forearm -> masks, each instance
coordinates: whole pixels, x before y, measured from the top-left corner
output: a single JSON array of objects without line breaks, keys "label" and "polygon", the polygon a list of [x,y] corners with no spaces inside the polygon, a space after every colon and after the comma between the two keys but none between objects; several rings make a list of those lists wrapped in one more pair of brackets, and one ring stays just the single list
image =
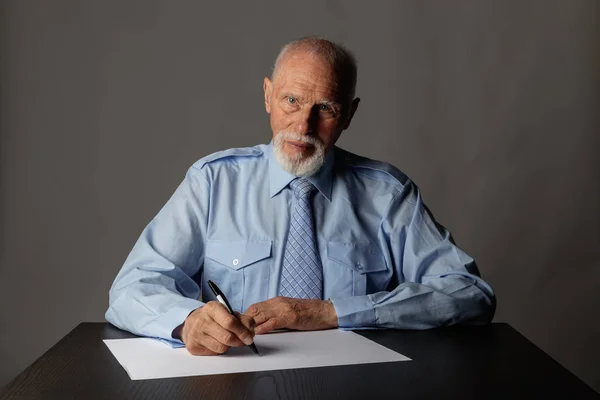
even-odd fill
[{"label": "forearm", "polygon": [[495,312],[496,302],[493,290],[481,277],[473,259],[456,246],[448,230],[436,222],[422,201],[418,188],[413,184],[408,184],[393,199],[386,217],[381,224],[379,237],[389,275],[389,281],[380,283],[378,287],[393,289],[347,298],[332,298],[338,317],[340,327],[378,327],[404,329],[425,329],[456,324],[482,324],[490,322]]},{"label": "forearm", "polygon": [[110,304],[105,316],[106,320],[118,327],[139,335],[157,337],[173,340],[171,334],[174,328],[181,324],[192,311],[204,304],[195,299],[199,296],[191,297],[186,297],[176,289],[176,284],[173,279],[153,272],[153,277],[144,277],[140,274],[136,281],[119,288],[114,285],[110,292]]},{"label": "forearm", "polygon": [[205,235],[205,225],[200,222],[205,220],[208,198],[205,181],[194,168],[190,168],[184,180],[167,203],[143,231],[116,278],[109,292],[109,307],[105,316],[108,321],[121,328],[139,335],[158,337],[173,341],[171,334],[174,328],[181,324],[190,313],[204,303],[199,302],[200,288],[192,277],[199,275],[203,257],[203,239]]},{"label": "forearm", "polygon": [[337,313],[339,326],[344,328],[375,327],[403,329],[425,329],[456,324],[484,324],[490,322],[494,314],[496,304],[494,294],[483,281],[478,281],[468,278],[451,278],[447,277],[428,281],[426,285],[409,282],[403,283],[390,292],[380,292],[367,295],[347,298],[331,298]]},{"label": "forearm", "polygon": [[156,251],[156,242],[147,229],[135,246],[112,285],[109,294],[109,307],[105,316],[108,321],[118,327],[139,335],[157,337],[172,340],[171,334],[173,329],[184,321],[189,313],[203,304],[198,300],[200,293],[199,285],[190,277],[194,271],[189,267],[186,271]]}]

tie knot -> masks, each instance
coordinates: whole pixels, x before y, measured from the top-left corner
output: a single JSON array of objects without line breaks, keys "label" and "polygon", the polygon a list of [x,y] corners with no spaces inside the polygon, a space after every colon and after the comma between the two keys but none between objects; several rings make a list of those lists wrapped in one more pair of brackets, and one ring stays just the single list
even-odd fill
[{"label": "tie knot", "polygon": [[290,187],[291,187],[296,197],[301,199],[307,197],[316,189],[314,185],[309,181],[305,178],[297,178],[290,183]]}]

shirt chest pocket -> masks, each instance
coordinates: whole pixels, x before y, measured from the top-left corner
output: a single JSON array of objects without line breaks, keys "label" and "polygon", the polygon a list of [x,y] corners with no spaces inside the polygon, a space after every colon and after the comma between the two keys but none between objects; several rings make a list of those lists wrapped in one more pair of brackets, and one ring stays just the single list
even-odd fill
[{"label": "shirt chest pocket", "polygon": [[207,284],[208,279],[214,281],[225,295],[235,311],[242,312],[250,305],[267,299],[270,276],[272,241],[251,241],[243,240],[237,241],[209,240],[206,245],[205,257],[202,276],[202,301],[207,302],[216,299]]},{"label": "shirt chest pocket", "polygon": [[327,266],[324,270],[326,284],[331,294],[337,296],[343,293],[348,296],[358,296],[376,292],[385,289],[389,280],[389,271],[382,254],[378,247],[371,245],[363,245],[334,242],[329,242],[327,245]]}]

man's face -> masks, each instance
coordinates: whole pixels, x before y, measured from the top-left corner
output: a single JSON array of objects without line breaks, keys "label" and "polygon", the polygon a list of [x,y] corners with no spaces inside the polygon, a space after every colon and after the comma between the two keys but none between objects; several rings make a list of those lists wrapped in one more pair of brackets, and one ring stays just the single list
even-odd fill
[{"label": "man's face", "polygon": [[298,51],[286,56],[281,62],[272,81],[266,77],[264,84],[266,109],[270,116],[270,122],[273,133],[273,140],[279,156],[289,163],[303,164],[315,164],[313,168],[309,167],[305,172],[301,167],[300,173],[296,170],[290,171],[300,176],[313,174],[320,167],[318,159],[324,159],[324,155],[332,148],[344,129],[348,127],[359,100],[349,101],[347,94],[348,88],[339,87],[335,72],[328,64],[306,52]]}]

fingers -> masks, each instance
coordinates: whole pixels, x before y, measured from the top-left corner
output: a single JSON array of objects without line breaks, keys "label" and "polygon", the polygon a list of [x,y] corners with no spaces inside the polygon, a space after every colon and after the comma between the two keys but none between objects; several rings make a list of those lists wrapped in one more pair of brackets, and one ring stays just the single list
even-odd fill
[{"label": "fingers", "polygon": [[314,299],[298,299],[279,296],[250,306],[246,313],[254,318],[256,323],[255,334],[261,334],[266,333],[274,329],[285,328],[300,330],[312,330],[333,328],[338,326],[337,316],[334,305],[329,301]]},{"label": "fingers", "polygon": [[258,334],[264,334],[276,329],[288,327],[289,323],[294,319],[294,314],[289,305],[289,299],[279,296],[278,297],[254,304],[247,309],[246,314],[252,316],[256,324],[255,333]]},{"label": "fingers", "polygon": [[257,326],[255,330],[256,334],[264,334],[276,329],[284,328],[286,324],[282,323],[281,319],[277,318],[272,318],[270,319],[269,319],[265,322]]},{"label": "fingers", "polygon": [[245,327],[252,332],[254,332],[256,326],[256,322],[254,318],[248,315],[244,315],[242,314],[236,313],[238,316],[240,320]]},{"label": "fingers", "polygon": [[254,322],[256,327],[262,324],[269,319],[269,317],[266,313],[262,311],[256,310],[253,314],[249,314],[247,310],[244,316],[252,318]]},{"label": "fingers", "polygon": [[230,347],[239,347],[245,345],[235,334],[225,329],[220,325],[215,322],[211,324],[207,324],[204,329],[204,333],[212,338],[216,339],[217,341]]},{"label": "fingers", "polygon": [[187,349],[189,353],[195,356],[210,356],[219,355],[219,353],[216,353],[209,350],[205,347],[199,344],[196,343],[192,343],[194,344],[186,345],[186,349]]},{"label": "fingers", "polygon": [[239,320],[229,313],[222,304],[217,304],[211,311],[211,316],[218,325],[237,336],[244,344],[248,345],[253,342],[254,332],[253,330],[246,326]]},{"label": "fingers", "polygon": [[256,303],[247,308],[247,309],[244,314],[245,315],[251,316],[254,317],[260,312],[260,306],[265,302],[259,302],[261,303]]},{"label": "fingers", "polygon": [[240,316],[241,320],[239,320],[232,315],[220,303],[212,301],[191,313],[186,319],[182,331],[182,339],[190,353],[196,355],[210,355],[221,354],[225,352],[231,347],[238,347],[253,343],[255,321],[251,316]]},{"label": "fingers", "polygon": [[[195,339],[189,340],[186,344],[186,348],[190,354],[198,356],[210,356],[222,354],[228,349],[221,351],[214,351],[208,348],[204,343],[204,338],[199,338],[200,340]],[[214,344],[210,345],[214,350],[223,350],[221,349],[217,349],[218,346],[216,346]]]},{"label": "fingers", "polygon": [[246,311],[244,315],[253,317],[257,327],[265,322],[271,318],[276,316],[279,312],[280,297],[275,298],[271,299],[261,302],[251,305]]},{"label": "fingers", "polygon": [[210,351],[216,354],[222,354],[226,352],[230,347],[209,335],[207,334],[202,334],[200,338],[201,345]]}]

